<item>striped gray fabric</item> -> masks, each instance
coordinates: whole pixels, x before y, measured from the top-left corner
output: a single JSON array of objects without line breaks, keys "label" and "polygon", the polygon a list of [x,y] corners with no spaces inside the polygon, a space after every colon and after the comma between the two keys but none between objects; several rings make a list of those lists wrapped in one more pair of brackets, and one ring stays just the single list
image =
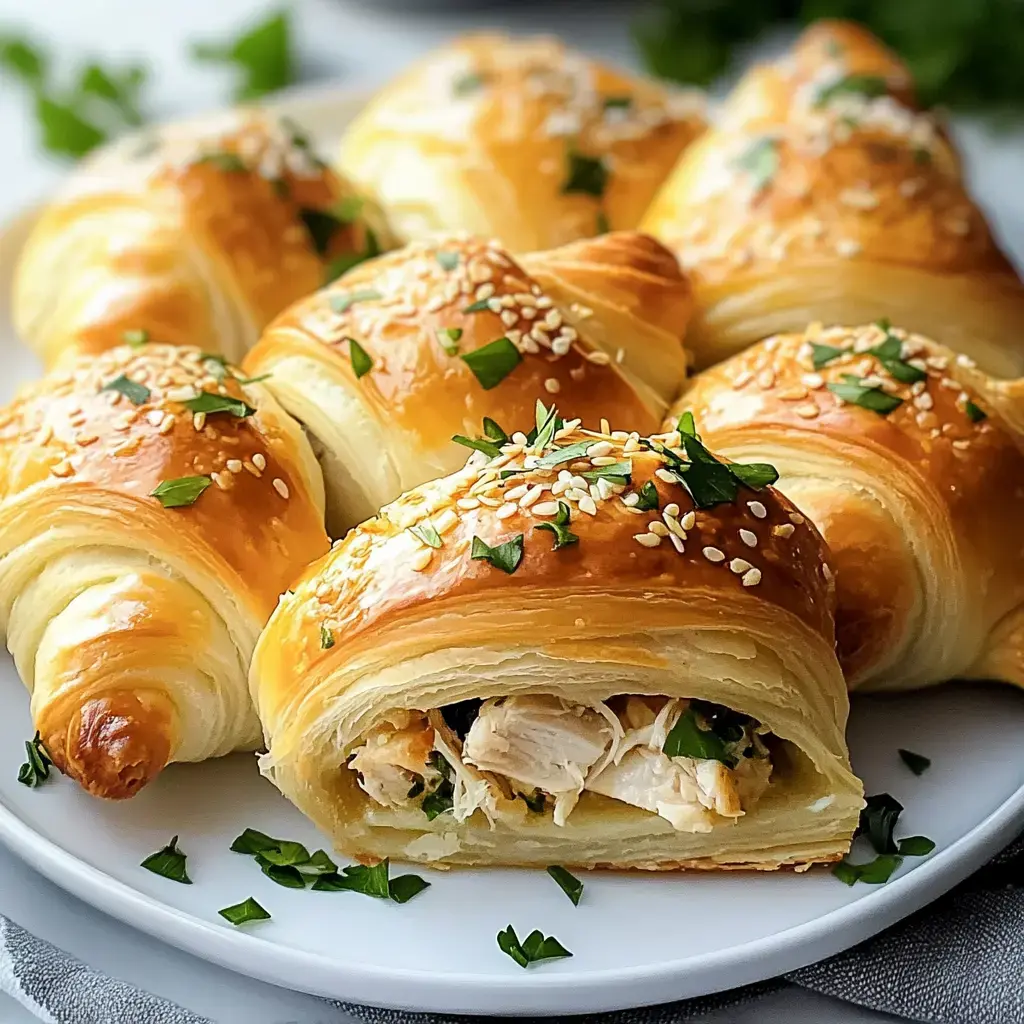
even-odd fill
[{"label": "striped gray fabric", "polygon": [[[649,1008],[568,1018],[576,1024],[682,1024],[713,1011],[751,1002],[787,984],[801,986],[832,997],[909,1020],[931,1024],[1024,1024],[1024,837],[951,893],[889,930],[851,950],[777,980],[709,997]],[[49,1024],[216,1024],[188,1010],[94,971],[69,955],[0,916],[0,989]],[[365,1024],[468,1024],[481,1018],[410,1013],[339,1003],[326,1003],[337,1015],[338,1024],[354,1019]]]}]

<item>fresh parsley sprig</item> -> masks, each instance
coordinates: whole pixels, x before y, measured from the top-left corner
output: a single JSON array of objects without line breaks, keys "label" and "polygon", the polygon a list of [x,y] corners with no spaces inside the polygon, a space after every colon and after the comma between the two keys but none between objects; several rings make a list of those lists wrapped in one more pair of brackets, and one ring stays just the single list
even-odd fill
[{"label": "fresh parsley sprig", "polygon": [[521,943],[511,923],[506,929],[498,933],[497,942],[500,949],[524,969],[530,964],[549,959],[571,958],[571,954],[554,936],[546,937],[538,930],[533,931]]},{"label": "fresh parsley sprig", "polygon": [[186,866],[187,855],[177,845],[179,836],[175,835],[167,845],[141,862],[142,867],[167,879],[183,884],[192,884],[192,880],[188,877]]},{"label": "fresh parsley sprig", "polygon": [[569,530],[571,514],[569,506],[565,502],[559,501],[556,517],[553,522],[547,522],[536,525],[535,529],[547,531],[554,534],[555,539],[551,550],[558,550],[562,548],[579,542],[579,537]]},{"label": "fresh parsley sprig", "polygon": [[21,767],[17,777],[19,782],[31,788],[36,788],[48,779],[53,763],[41,740],[40,734],[37,730],[32,740],[25,742],[27,760]]},{"label": "fresh parsley sprig", "polygon": [[220,43],[193,43],[190,54],[199,62],[227,64],[235,67],[239,75],[239,81],[235,91],[236,102],[247,102],[278,90],[292,83],[295,77],[290,18],[287,10],[281,10],[247,29],[231,41]]}]

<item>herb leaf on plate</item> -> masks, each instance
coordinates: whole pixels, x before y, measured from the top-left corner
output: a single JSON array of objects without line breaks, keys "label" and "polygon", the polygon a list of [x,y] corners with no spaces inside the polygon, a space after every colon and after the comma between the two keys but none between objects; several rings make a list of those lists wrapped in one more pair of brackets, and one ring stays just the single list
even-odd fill
[{"label": "herb leaf on plate", "polygon": [[564,867],[554,865],[547,867],[547,872],[574,905],[578,906],[584,889],[584,883],[573,875]]},{"label": "herb leaf on plate", "polygon": [[497,943],[500,949],[524,969],[530,964],[544,960],[571,957],[571,953],[553,936],[546,937],[538,930],[533,931],[521,943],[511,924],[497,934]]},{"label": "herb leaf on plate", "polygon": [[233,925],[238,926],[254,921],[269,920],[272,916],[254,898],[250,897],[238,904],[221,909],[218,913]]},{"label": "herb leaf on plate", "polygon": [[192,884],[192,880],[188,877],[186,866],[187,855],[177,847],[178,837],[176,834],[165,847],[151,855],[141,862],[141,866],[152,872],[170,880],[185,884]]},{"label": "herb leaf on plate", "polygon": [[903,762],[915,775],[920,776],[931,766],[931,760],[926,756],[912,752],[903,748],[898,748],[898,754]]},{"label": "herb leaf on plate", "polygon": [[235,91],[235,99],[241,102],[248,101],[278,90],[292,83],[294,79],[290,18],[287,10],[281,10],[243,32],[234,40],[224,43],[197,43],[192,46],[192,56],[198,61],[210,63],[224,63],[234,65],[239,73],[239,83]]},{"label": "herb leaf on plate", "polygon": [[36,788],[49,778],[50,768],[53,764],[41,740],[40,734],[37,730],[33,739],[25,742],[27,760],[21,767],[18,774],[18,781],[30,788]]}]

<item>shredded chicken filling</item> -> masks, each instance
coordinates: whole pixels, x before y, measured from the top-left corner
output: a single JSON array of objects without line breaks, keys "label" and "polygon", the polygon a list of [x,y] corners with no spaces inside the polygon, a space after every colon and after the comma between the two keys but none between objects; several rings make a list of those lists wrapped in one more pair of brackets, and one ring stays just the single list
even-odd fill
[{"label": "shredded chicken filling", "polygon": [[577,705],[552,696],[538,695],[470,701],[427,712],[396,711],[370,733],[347,761],[361,788],[377,803],[388,808],[419,809],[430,819],[449,812],[460,822],[479,809],[492,821],[509,811],[552,812],[554,823],[564,825],[585,790],[659,815],[679,831],[706,832],[721,823],[735,820],[754,805],[768,786],[773,765],[764,738],[768,730],[750,718],[705,701],[659,697],[620,696],[593,706]]}]

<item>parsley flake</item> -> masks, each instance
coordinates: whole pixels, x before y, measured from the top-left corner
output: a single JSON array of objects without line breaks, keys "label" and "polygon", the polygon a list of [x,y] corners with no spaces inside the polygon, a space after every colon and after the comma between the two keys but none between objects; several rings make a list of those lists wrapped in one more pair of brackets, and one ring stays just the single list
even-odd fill
[{"label": "parsley flake", "polygon": [[443,328],[436,331],[435,335],[439,343],[446,353],[451,356],[457,355],[459,351],[458,343],[463,335],[463,330],[460,328]]},{"label": "parsley flake", "polygon": [[567,950],[553,936],[545,938],[539,930],[532,931],[521,943],[511,924],[497,934],[497,943],[500,949],[524,969],[530,964],[544,960],[571,957],[572,953]]},{"label": "parsley flake", "polygon": [[202,155],[193,161],[193,165],[209,165],[227,173],[243,173],[248,171],[246,164],[238,154],[226,151],[216,151]]},{"label": "parsley flake", "polygon": [[639,510],[644,511],[657,510],[659,507],[659,497],[657,489],[653,482],[648,480],[638,492],[638,500],[633,507]]},{"label": "parsley flake", "polygon": [[336,215],[329,211],[310,208],[301,208],[298,214],[306,229],[315,252],[322,257],[326,255],[336,233],[346,225]]},{"label": "parsley flake", "polygon": [[383,297],[381,293],[373,289],[364,289],[353,292],[331,296],[329,302],[333,311],[340,314],[347,312],[352,305],[360,302],[378,300]]},{"label": "parsley flake", "polygon": [[165,878],[184,884],[192,884],[192,880],[188,876],[186,868],[187,855],[177,847],[178,838],[176,834],[167,846],[146,858],[141,864],[142,867]]},{"label": "parsley flake", "polygon": [[256,412],[255,408],[249,405],[244,400],[225,395],[202,391],[195,397],[181,402],[185,407],[195,413],[205,413],[209,415],[220,413],[227,413],[239,418],[245,418],[252,415]]},{"label": "parsley flake", "polygon": [[888,91],[886,79],[880,76],[864,74],[850,74],[820,89],[815,100],[815,107],[821,107],[826,105],[838,96],[854,94],[869,99],[885,95]]},{"label": "parsley flake", "polygon": [[547,872],[556,882],[574,906],[578,906],[584,889],[584,883],[563,867],[559,866],[548,866]]},{"label": "parsley flake", "polygon": [[555,539],[552,550],[558,550],[562,548],[579,542],[579,536],[569,531],[570,517],[570,508],[565,502],[559,501],[555,520],[550,523],[546,522],[536,525],[534,529],[545,530],[554,534]]},{"label": "parsley flake", "polygon": [[438,532],[431,521],[428,519],[421,523],[409,527],[408,530],[415,537],[431,548],[438,549],[442,547],[442,540]]},{"label": "parsley flake", "polygon": [[904,383],[914,383],[927,379],[926,372],[902,359],[902,341],[897,337],[890,333],[887,322],[881,322],[877,325],[887,333],[883,342],[868,350],[868,354],[875,356],[890,375]]},{"label": "parsley flake", "polygon": [[735,166],[749,173],[756,190],[760,191],[770,184],[778,170],[780,161],[777,140],[769,137],[761,137],[753,142],[746,150],[735,159]]},{"label": "parsley flake", "polygon": [[249,101],[278,90],[290,84],[295,78],[289,12],[281,10],[244,32],[229,43],[197,43],[192,46],[192,55],[197,61],[234,65],[239,75],[239,81],[234,94],[235,100],[241,102]]},{"label": "parsley flake", "polygon": [[468,96],[482,89],[486,83],[486,78],[482,74],[471,71],[458,76],[452,83],[452,94],[458,97],[463,97]]},{"label": "parsley flake", "polygon": [[820,370],[832,362],[847,354],[849,350],[829,345],[815,343],[811,342],[812,358],[812,363],[814,370]]},{"label": "parsley flake", "polygon": [[986,419],[987,415],[976,403],[969,399],[964,402],[964,410],[971,422],[976,423]]},{"label": "parsley flake", "polygon": [[330,628],[321,625],[320,630],[320,645],[322,650],[327,650],[335,647],[335,640],[333,632]]},{"label": "parsley flake", "polygon": [[886,392],[879,385],[865,385],[863,380],[849,374],[843,374],[843,382],[828,382],[827,389],[843,400],[885,416],[903,404],[903,400]]},{"label": "parsley flake", "polygon": [[915,775],[920,776],[931,766],[931,760],[924,756],[902,748],[898,748],[898,754],[903,762]]},{"label": "parsley flake", "polygon": [[735,767],[737,759],[728,753],[725,742],[715,731],[703,728],[698,724],[695,711],[692,705],[683,712],[666,737],[663,747],[664,754],[669,757],[681,756],[697,759],[718,761],[730,767]]},{"label": "parsley flake", "polygon": [[489,310],[490,308],[488,299],[481,299],[475,301],[463,309],[463,313],[470,313],[481,312]]},{"label": "parsley flake", "polygon": [[460,259],[460,255],[457,251],[439,250],[435,253],[435,257],[439,265],[446,271],[452,271],[459,265]]},{"label": "parsley flake", "polygon": [[567,176],[561,187],[562,194],[586,194],[598,198],[604,195],[609,175],[608,169],[601,158],[584,155],[571,148],[567,153]]},{"label": "parsley flake", "polygon": [[221,909],[217,913],[233,925],[238,926],[255,921],[270,920],[271,916],[254,898],[250,897],[241,903]]},{"label": "parsley flake", "polygon": [[125,396],[133,404],[137,406],[142,405],[147,402],[151,394],[150,388],[131,380],[126,375],[121,374],[103,386],[100,390],[117,392]]},{"label": "parsley flake", "polygon": [[164,508],[174,508],[191,506],[212,483],[212,478],[208,476],[189,476],[162,481],[149,495],[158,499]]},{"label": "parsley flake", "polygon": [[150,333],[146,330],[127,330],[123,332],[122,339],[124,343],[134,348],[138,348],[149,343],[150,339]]},{"label": "parsley flake", "polygon": [[371,358],[362,346],[353,338],[350,337],[346,339],[349,345],[349,352],[352,369],[357,379],[361,378],[368,373],[369,373],[373,366],[373,362]]},{"label": "parsley flake", "polygon": [[41,740],[40,734],[37,730],[32,740],[25,742],[27,760],[21,767],[17,777],[19,782],[31,788],[36,788],[49,778],[49,770],[53,763],[46,750]]},{"label": "parsley flake", "polygon": [[522,361],[522,357],[516,346],[506,337],[501,337],[490,343],[460,356],[476,377],[478,381],[485,390],[490,390],[502,382]]},{"label": "parsley flake", "polygon": [[472,541],[471,559],[487,561],[492,566],[510,575],[514,573],[521,563],[524,552],[524,537],[521,533],[515,538],[493,547],[474,534]]},{"label": "parsley flake", "polygon": [[901,865],[903,860],[899,855],[881,855],[868,862],[861,864],[855,864],[845,858],[832,867],[832,874],[846,885],[851,886],[859,881],[868,884],[884,884]]}]

